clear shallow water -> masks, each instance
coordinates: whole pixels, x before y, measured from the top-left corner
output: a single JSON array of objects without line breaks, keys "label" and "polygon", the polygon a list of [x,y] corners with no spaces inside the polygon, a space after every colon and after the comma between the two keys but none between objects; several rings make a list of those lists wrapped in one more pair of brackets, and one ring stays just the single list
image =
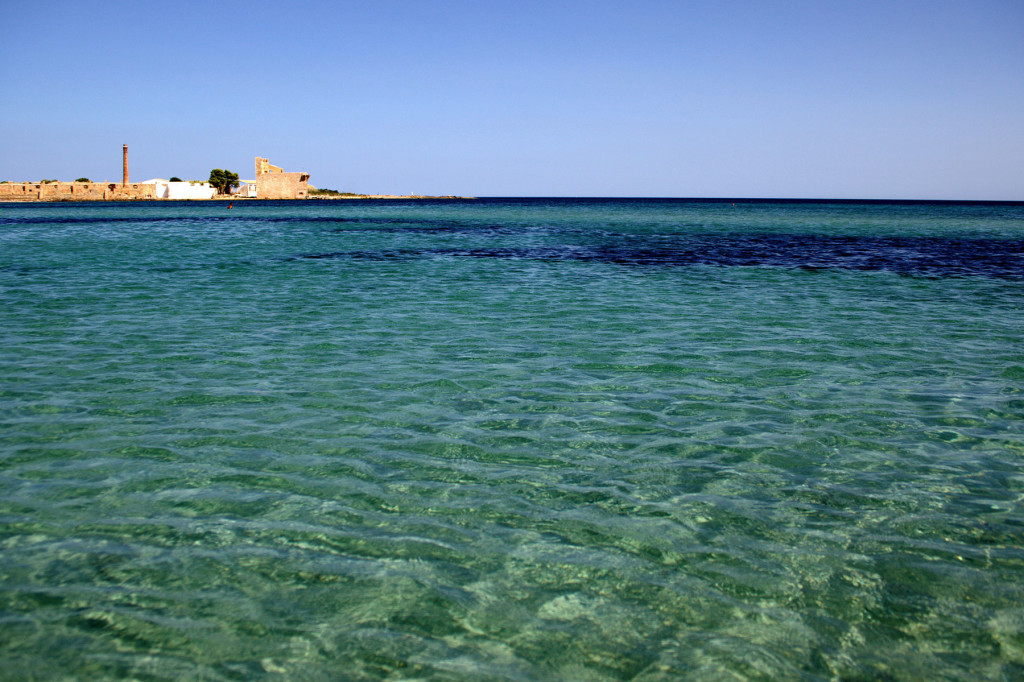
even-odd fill
[{"label": "clear shallow water", "polygon": [[7,678],[104,677],[232,679],[451,679],[1018,678],[1024,668],[1024,205],[486,200],[474,202],[334,202],[215,204],[0,204],[0,651]]}]

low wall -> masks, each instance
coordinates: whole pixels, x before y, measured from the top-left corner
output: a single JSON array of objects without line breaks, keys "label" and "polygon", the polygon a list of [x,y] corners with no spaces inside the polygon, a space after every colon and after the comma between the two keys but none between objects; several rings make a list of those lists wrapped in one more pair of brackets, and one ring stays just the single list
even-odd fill
[{"label": "low wall", "polygon": [[118,183],[101,183],[97,182],[83,183],[52,182],[54,183],[0,183],[0,201],[83,201],[140,200],[156,198],[156,186],[152,184],[131,183],[125,186]]}]

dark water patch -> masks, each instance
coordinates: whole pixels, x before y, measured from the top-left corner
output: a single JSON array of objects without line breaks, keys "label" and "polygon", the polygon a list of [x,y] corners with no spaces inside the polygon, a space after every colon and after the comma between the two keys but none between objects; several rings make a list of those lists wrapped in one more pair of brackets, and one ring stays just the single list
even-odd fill
[{"label": "dark water patch", "polygon": [[563,244],[550,246],[363,250],[301,254],[292,259],[405,260],[444,257],[514,260],[524,259],[551,262],[594,262],[630,266],[708,266],[775,267],[814,270],[832,270],[882,271],[937,277],[958,277],[977,276],[1024,280],[1024,240],[952,238],[878,237],[760,234],[756,235],[695,236],[659,235],[640,238],[622,235],[602,244]]},{"label": "dark water patch", "polygon": [[233,270],[239,268],[248,268],[258,265],[255,261],[249,260],[241,260],[237,261],[224,261],[208,263],[204,262],[188,263],[171,265],[169,264],[146,268],[146,272],[169,273],[214,270]]},{"label": "dark water patch", "polygon": [[334,252],[303,254],[285,259],[286,261],[307,260],[334,260],[338,259],[353,260],[387,261],[404,260],[415,260],[429,256],[428,250],[407,249],[403,250],[358,251],[344,252]]},{"label": "dark water patch", "polygon": [[[385,217],[290,216],[256,216],[243,214],[228,216],[144,216],[10,217],[0,217],[0,226],[9,225],[27,226],[32,225],[87,225],[172,224],[191,225],[198,224],[221,225],[237,224],[266,225],[283,224],[306,225],[322,225],[334,227],[333,232],[344,234],[355,233],[375,233],[442,234],[473,233],[511,234],[551,229],[545,226],[484,223],[467,220]],[[559,227],[560,232],[575,232],[571,228]]]},{"label": "dark water patch", "polygon": [[[485,234],[510,235],[552,229],[544,226],[476,223],[471,221],[409,219],[387,218],[346,218],[323,220],[332,223],[345,223],[346,227],[336,228],[333,232],[344,234],[359,232],[417,234]],[[567,232],[566,228],[558,227],[558,232]]]},{"label": "dark water patch", "polygon": [[0,263],[0,274],[11,274],[19,276],[26,276],[35,275],[41,272],[53,270],[68,267],[64,264],[49,264],[33,263],[23,264],[19,263],[13,264],[6,264]]}]

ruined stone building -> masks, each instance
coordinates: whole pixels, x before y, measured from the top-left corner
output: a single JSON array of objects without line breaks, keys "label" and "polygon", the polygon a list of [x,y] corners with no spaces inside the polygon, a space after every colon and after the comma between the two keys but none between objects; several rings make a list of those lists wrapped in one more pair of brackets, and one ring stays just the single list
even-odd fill
[{"label": "ruined stone building", "polygon": [[255,171],[256,197],[260,199],[306,199],[308,195],[308,182],[310,175],[306,173],[292,172],[284,172],[282,168],[270,164],[268,158],[256,157],[255,162]]}]

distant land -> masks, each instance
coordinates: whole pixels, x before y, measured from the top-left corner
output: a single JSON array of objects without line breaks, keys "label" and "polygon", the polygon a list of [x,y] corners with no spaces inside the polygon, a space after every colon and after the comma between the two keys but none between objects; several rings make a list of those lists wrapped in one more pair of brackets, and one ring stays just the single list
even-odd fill
[{"label": "distant land", "polygon": [[[123,201],[155,200],[162,201],[180,199],[195,201],[243,201],[258,200],[262,197],[248,197],[241,194],[221,194],[210,188],[209,195],[164,198],[157,194],[157,185],[151,182],[122,184],[103,182],[78,182],[42,181],[35,183],[20,183],[0,182],[0,203],[7,202],[27,203],[32,202]],[[422,195],[364,194],[311,188],[298,200],[339,200],[384,199],[409,200],[413,199],[454,200],[469,200],[477,197],[447,195],[442,196]],[[197,181],[192,183],[179,183],[209,187],[207,183]],[[281,197],[271,196],[262,198],[276,199]]]},{"label": "distant land", "polygon": [[308,192],[307,199],[333,200],[358,199],[446,199],[457,200],[474,199],[477,197],[473,197],[450,195],[443,195],[439,196],[431,195],[406,195],[384,194],[363,194],[348,192],[340,192],[335,190],[325,189],[320,189],[310,186]]},{"label": "distant land", "polygon": [[69,183],[50,178],[34,182],[18,182],[0,181],[0,202],[14,201],[25,202],[174,200],[244,200],[251,199],[292,200],[319,199],[323,200],[346,199],[469,199],[473,197],[375,194],[370,195],[316,188],[307,184],[311,174],[304,172],[285,172],[283,168],[270,163],[267,157],[255,157],[254,180],[240,179],[237,173],[218,168],[212,170],[208,181],[182,181],[175,176],[168,180],[156,178],[142,182],[130,182],[128,145],[124,144],[121,151],[122,171],[121,182],[94,182],[84,176]]}]

